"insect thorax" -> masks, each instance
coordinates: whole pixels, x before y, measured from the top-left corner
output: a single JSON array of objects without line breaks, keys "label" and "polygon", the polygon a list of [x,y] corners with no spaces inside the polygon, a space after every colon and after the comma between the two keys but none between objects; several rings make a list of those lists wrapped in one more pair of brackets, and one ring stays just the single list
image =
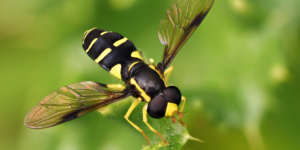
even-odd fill
[{"label": "insect thorax", "polygon": [[130,84],[134,85],[136,89],[140,94],[139,94],[141,98],[148,102],[167,86],[164,81],[163,77],[161,77],[159,73],[149,65],[144,63],[136,63],[138,64],[134,64],[132,68],[131,67],[129,71],[130,73]]}]

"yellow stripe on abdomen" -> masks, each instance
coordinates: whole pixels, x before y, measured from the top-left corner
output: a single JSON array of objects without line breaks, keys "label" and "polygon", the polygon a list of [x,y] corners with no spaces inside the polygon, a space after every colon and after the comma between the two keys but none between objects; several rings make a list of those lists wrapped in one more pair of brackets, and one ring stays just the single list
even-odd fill
[{"label": "yellow stripe on abdomen", "polygon": [[83,45],[86,38],[86,36],[93,30],[97,28],[91,28],[93,29],[87,30],[84,34],[83,43],[82,43]]},{"label": "yellow stripe on abdomen", "polygon": [[116,47],[117,47],[122,44],[126,42],[128,40],[125,36],[124,38],[117,41],[112,44]]},{"label": "yellow stripe on abdomen", "polygon": [[100,34],[101,36],[107,33],[112,32],[110,31],[105,31]]},{"label": "yellow stripe on abdomen", "polygon": [[87,50],[86,51],[87,54],[91,48],[97,40],[99,38],[94,38],[92,42],[90,44]]},{"label": "yellow stripe on abdomen", "polygon": [[106,56],[112,51],[110,48],[106,48],[99,56],[95,61],[97,63],[98,63]]}]

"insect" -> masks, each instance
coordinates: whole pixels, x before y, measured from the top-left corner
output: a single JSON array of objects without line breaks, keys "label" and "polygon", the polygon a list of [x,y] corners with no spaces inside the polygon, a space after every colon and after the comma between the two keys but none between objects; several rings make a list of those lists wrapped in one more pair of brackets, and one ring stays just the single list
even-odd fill
[{"label": "insect", "polygon": [[165,45],[162,61],[155,65],[153,60],[150,60],[150,64],[145,63],[143,59],[132,42],[120,34],[95,28],[89,30],[84,33],[82,46],[88,56],[103,68],[118,78],[124,81],[124,85],[118,84],[105,84],[89,81],[81,82],[62,87],[51,93],[39,102],[26,116],[24,122],[27,127],[37,129],[51,127],[71,120],[110,104],[132,95],[135,99],[125,115],[125,119],[137,130],[142,133],[147,141],[148,145],[150,145],[148,138],[142,129],[128,119],[134,108],[141,102],[146,102],[143,108],[143,120],[148,127],[159,136],[164,143],[168,146],[168,143],[160,133],[147,122],[147,114],[153,118],[172,117],[174,124],[176,120],[174,116],[177,114],[181,124],[185,126],[181,119],[184,106],[186,100],[181,94],[180,90],[175,86],[169,86],[167,80],[173,68],[170,64],[182,47],[206,16],[213,4],[215,0],[176,0],[168,10],[160,24],[158,33],[161,43]]}]

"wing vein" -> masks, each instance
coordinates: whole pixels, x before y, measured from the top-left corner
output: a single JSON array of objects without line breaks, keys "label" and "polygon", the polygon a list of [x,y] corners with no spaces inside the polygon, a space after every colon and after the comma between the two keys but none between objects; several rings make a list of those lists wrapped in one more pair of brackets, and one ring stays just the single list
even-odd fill
[{"label": "wing vein", "polygon": [[161,72],[164,72],[165,70],[171,63],[179,51],[196,29],[201,23],[209,11],[213,4],[215,0],[175,0],[175,1],[168,10],[166,15],[161,22],[159,28],[159,33],[158,33],[161,43],[165,45],[163,58],[161,62],[157,66]]}]

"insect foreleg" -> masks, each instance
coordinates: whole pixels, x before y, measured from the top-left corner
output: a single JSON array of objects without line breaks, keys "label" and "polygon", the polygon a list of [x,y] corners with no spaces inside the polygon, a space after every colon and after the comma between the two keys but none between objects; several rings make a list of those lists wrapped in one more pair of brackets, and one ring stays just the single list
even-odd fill
[{"label": "insect foreleg", "polygon": [[163,137],[160,133],[148,124],[147,119],[147,109],[146,108],[148,104],[146,103],[143,108],[143,120],[145,123],[149,128],[149,129],[157,134],[165,144],[165,145],[169,145],[169,144]]},{"label": "insect foreleg", "polygon": [[182,103],[181,106],[179,110],[180,113],[181,111],[181,114],[183,110],[186,102],[186,99],[183,95],[181,99]]}]

